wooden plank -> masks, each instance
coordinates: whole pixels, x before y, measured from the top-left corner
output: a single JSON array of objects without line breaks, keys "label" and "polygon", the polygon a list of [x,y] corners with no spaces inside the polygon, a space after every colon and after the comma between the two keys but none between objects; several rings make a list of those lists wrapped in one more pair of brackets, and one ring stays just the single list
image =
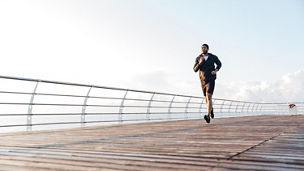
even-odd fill
[{"label": "wooden plank", "polygon": [[289,117],[281,115],[271,116],[257,116],[213,119],[210,125],[199,119],[158,122],[152,122],[106,126],[99,126],[69,129],[25,132],[21,132],[0,134],[0,170],[101,170],[215,170],[233,170],[237,169],[266,170],[304,170],[304,115],[297,115]]}]

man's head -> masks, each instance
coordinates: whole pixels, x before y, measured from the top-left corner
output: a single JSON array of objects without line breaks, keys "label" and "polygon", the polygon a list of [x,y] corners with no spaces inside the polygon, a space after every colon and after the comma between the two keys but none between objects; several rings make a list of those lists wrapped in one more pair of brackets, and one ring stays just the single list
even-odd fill
[{"label": "man's head", "polygon": [[207,54],[209,49],[209,46],[207,44],[203,44],[201,48],[202,49],[202,53],[205,54]]}]

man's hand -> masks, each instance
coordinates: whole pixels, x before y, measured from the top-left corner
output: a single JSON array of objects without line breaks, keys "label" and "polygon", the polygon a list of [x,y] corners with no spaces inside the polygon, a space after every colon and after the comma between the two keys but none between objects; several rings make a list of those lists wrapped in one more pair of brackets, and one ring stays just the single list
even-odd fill
[{"label": "man's hand", "polygon": [[204,57],[200,57],[199,62],[198,64],[201,65],[203,63],[204,59]]},{"label": "man's hand", "polygon": [[211,74],[214,75],[219,71],[217,69],[213,71],[212,70]]}]

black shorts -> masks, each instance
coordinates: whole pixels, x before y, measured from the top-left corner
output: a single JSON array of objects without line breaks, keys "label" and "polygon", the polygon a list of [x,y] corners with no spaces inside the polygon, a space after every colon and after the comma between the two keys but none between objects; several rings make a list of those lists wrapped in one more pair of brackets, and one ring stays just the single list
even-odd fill
[{"label": "black shorts", "polygon": [[207,83],[204,82],[206,81],[201,81],[201,85],[203,92],[203,93],[205,97],[207,93],[209,94],[213,94],[215,86],[215,80],[212,80]]}]

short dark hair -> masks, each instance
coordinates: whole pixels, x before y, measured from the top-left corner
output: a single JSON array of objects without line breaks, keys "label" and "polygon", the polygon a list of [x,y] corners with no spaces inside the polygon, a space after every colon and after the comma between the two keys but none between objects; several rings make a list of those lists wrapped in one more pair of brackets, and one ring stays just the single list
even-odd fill
[{"label": "short dark hair", "polygon": [[209,51],[209,48],[208,44],[204,44],[201,46],[206,46]]}]

